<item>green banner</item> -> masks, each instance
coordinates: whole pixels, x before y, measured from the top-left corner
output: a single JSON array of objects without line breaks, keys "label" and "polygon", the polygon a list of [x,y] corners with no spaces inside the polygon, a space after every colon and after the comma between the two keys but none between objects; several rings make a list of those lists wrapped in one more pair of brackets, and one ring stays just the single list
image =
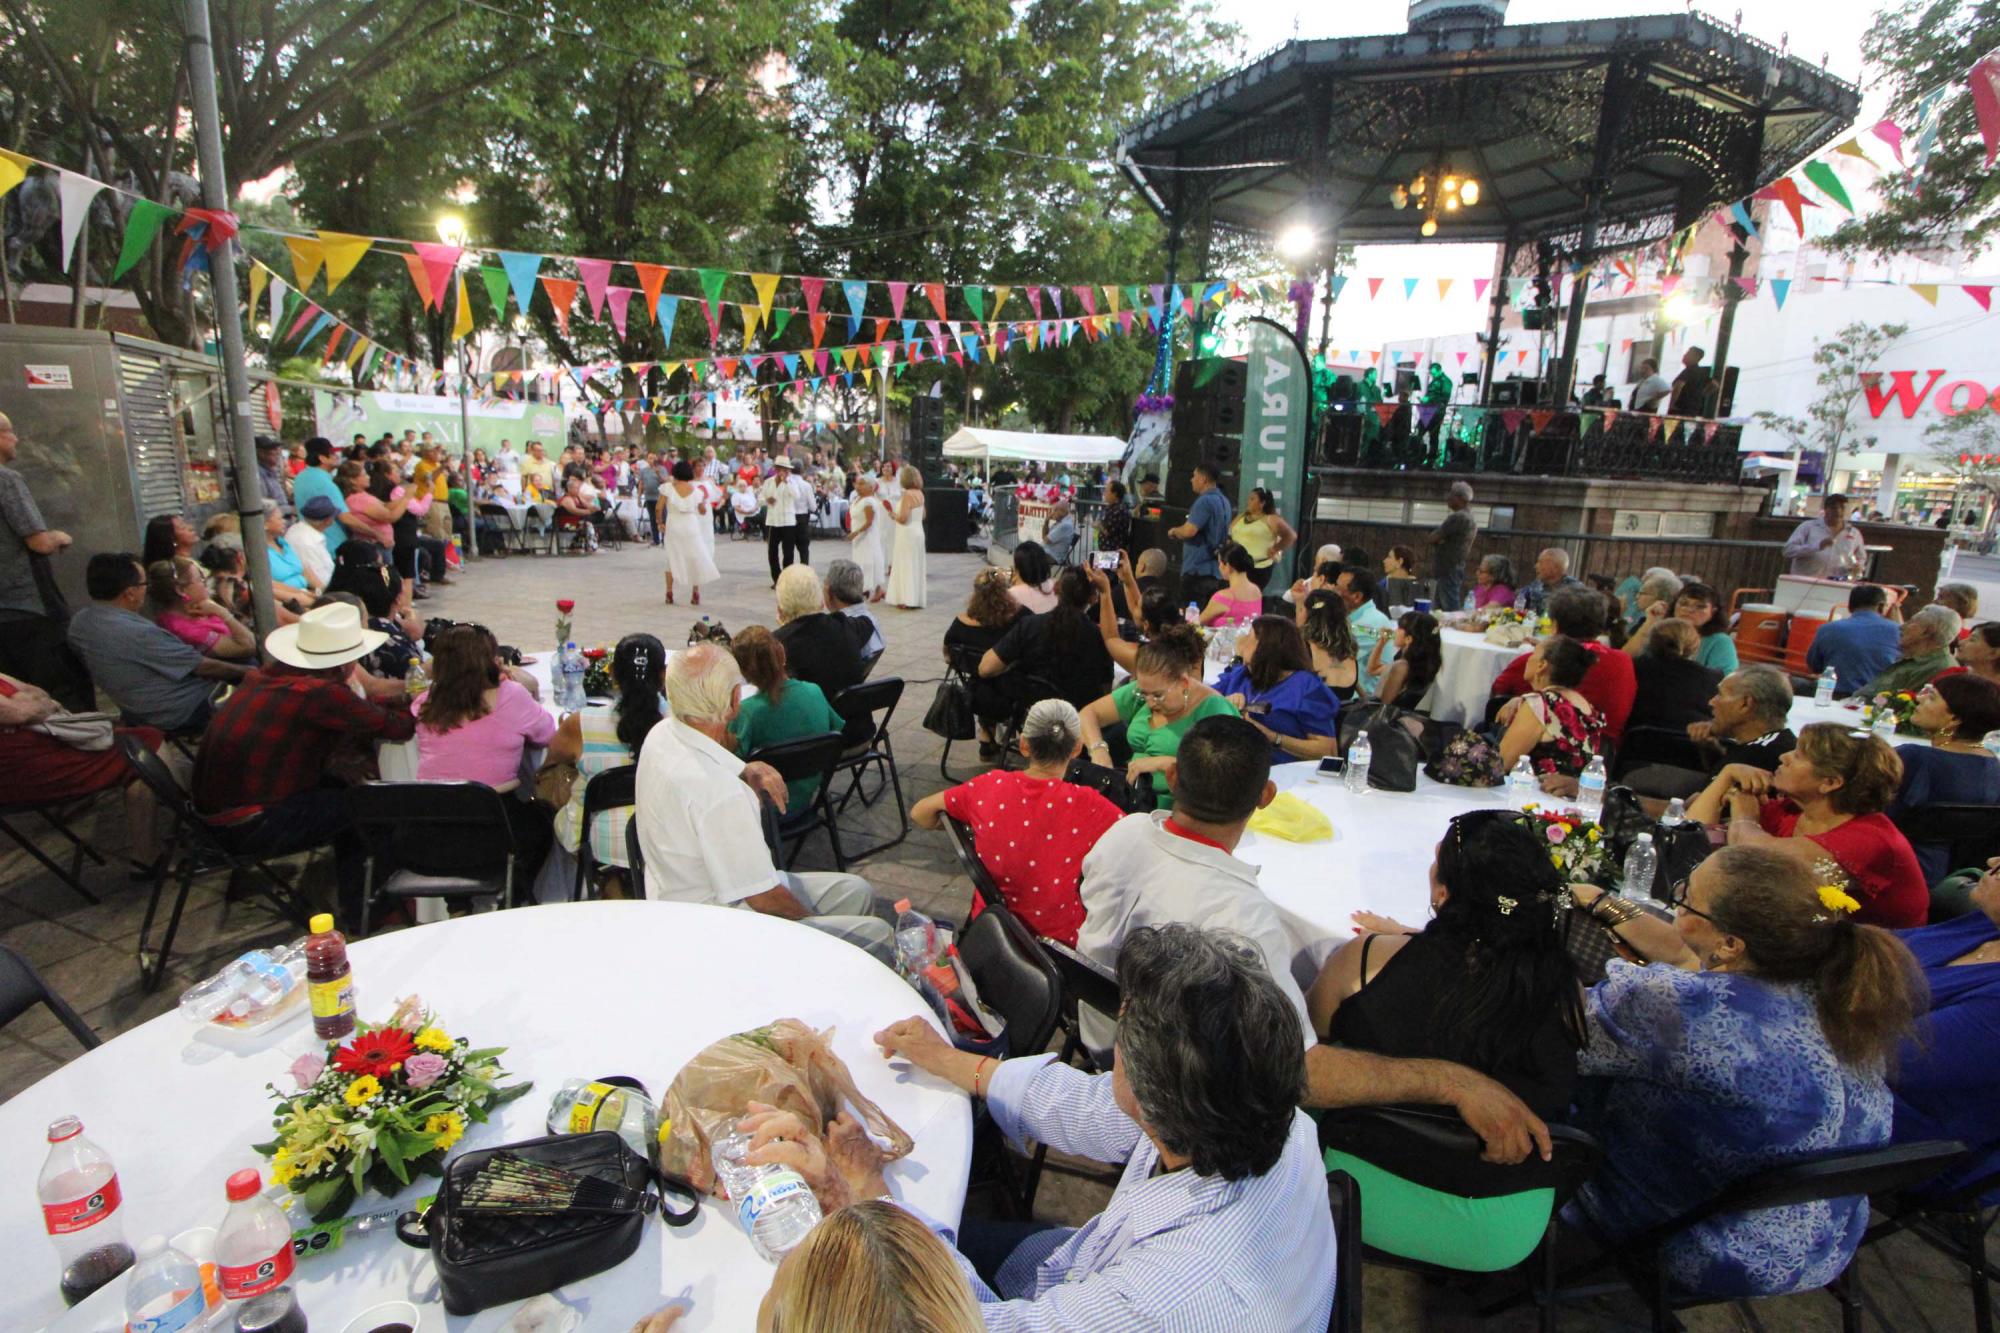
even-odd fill
[{"label": "green banner", "polygon": [[[1305,517],[1297,512],[1304,484],[1308,451],[1307,431],[1312,379],[1292,334],[1271,321],[1260,318],[1249,321],[1244,402],[1244,428],[1237,511],[1242,512],[1252,488],[1267,488],[1275,499],[1275,512],[1301,529],[1300,541],[1305,541]],[[1273,590],[1288,587],[1292,579],[1292,551],[1279,555],[1270,585]]]},{"label": "green banner", "polygon": [[[320,433],[342,448],[359,432],[371,442],[386,431],[400,439],[406,429],[429,433],[455,457],[461,452],[461,417],[459,400],[455,396],[366,391],[315,391],[315,416]],[[497,454],[501,439],[511,440],[516,452],[525,453],[525,441],[538,438],[554,455],[566,441],[564,410],[555,404],[502,399],[490,401],[473,400],[466,405],[465,422],[470,428],[470,448],[483,448],[490,458]]]}]

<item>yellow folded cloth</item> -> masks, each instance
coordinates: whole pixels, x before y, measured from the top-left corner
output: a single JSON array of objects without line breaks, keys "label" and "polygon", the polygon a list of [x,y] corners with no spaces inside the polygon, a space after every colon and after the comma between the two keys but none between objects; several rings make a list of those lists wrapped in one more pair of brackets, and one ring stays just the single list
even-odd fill
[{"label": "yellow folded cloth", "polygon": [[1304,800],[1289,792],[1279,792],[1269,806],[1255,812],[1248,823],[1249,830],[1286,840],[1301,843],[1329,840],[1333,837],[1333,826],[1325,814]]}]

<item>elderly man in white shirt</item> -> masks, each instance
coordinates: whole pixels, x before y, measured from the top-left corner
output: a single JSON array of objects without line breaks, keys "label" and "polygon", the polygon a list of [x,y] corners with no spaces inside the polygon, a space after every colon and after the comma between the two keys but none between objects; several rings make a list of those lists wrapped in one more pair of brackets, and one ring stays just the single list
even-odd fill
[{"label": "elderly man in white shirt", "polygon": [[324,588],[334,573],[334,559],[327,545],[325,533],[336,521],[338,512],[332,501],[325,496],[315,495],[308,499],[300,509],[300,518],[285,532],[285,540],[297,556],[302,568],[315,590]]},{"label": "elderly man in white shirt", "polygon": [[807,561],[799,540],[802,532],[809,543],[811,503],[810,487],[806,485],[803,505],[798,487],[794,486],[793,465],[789,455],[781,452],[774,458],[774,471],[760,486],[758,496],[763,505],[769,567],[774,588],[782,569],[798,561]]},{"label": "elderly man in white shirt", "polygon": [[744,680],[732,655],[715,645],[701,644],[675,655],[665,678],[670,715],[649,732],[638,761],[636,818],[644,864],[644,890],[649,899],[738,906],[810,925],[862,948],[887,965],[893,962],[893,930],[878,914],[873,888],[860,877],[842,873],[795,874],[776,868],[763,835],[758,789],[783,805],[785,783],[766,764],[746,765],[731,751],[728,724],[737,714]]},{"label": "elderly man in white shirt", "polygon": [[1822,579],[1857,578],[1866,565],[1865,541],[1859,529],[1847,521],[1848,499],[1844,494],[1832,493],[1823,498],[1821,516],[1808,519],[1798,525],[1788,540],[1783,552],[1789,563],[1788,572],[1793,575]]}]

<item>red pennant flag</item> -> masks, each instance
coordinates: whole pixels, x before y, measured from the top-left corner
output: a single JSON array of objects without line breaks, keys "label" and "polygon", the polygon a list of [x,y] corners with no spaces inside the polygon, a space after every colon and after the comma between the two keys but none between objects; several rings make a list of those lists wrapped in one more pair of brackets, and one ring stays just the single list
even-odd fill
[{"label": "red pennant flag", "polygon": [[430,242],[412,242],[412,247],[421,258],[429,283],[432,308],[440,308],[443,294],[448,285],[462,251],[460,247]]},{"label": "red pennant flag", "polygon": [[874,317],[874,339],[878,344],[885,339],[891,320],[886,317]]},{"label": "red pennant flag", "polygon": [[1530,412],[1529,417],[1534,429],[1537,434],[1544,433],[1556,414],[1552,409],[1538,409]]},{"label": "red pennant flag", "polygon": [[720,320],[720,302],[704,300],[700,304],[711,335],[711,346],[715,347],[719,342]]},{"label": "red pennant flag", "polygon": [[1791,217],[1798,232],[1803,236],[1803,209],[1807,207],[1820,207],[1817,203],[1805,197],[1796,182],[1791,177],[1786,177],[1753,194],[1753,198],[1775,200],[1783,204]]},{"label": "red pennant flag", "polygon": [[1977,122],[1985,148],[1984,167],[1990,170],[2000,155],[2000,50],[1976,62],[1968,76]]},{"label": "red pennant flag", "polygon": [[1399,409],[1400,404],[1392,402],[1374,404],[1373,408],[1382,426],[1387,427]]},{"label": "red pennant flag", "polygon": [[1649,442],[1657,439],[1663,419],[1656,415],[1647,414],[1647,438]]},{"label": "red pennant flag", "polygon": [[1605,430],[1609,430],[1618,418],[1621,410],[1614,407],[1608,407],[1601,410],[1602,423]]},{"label": "red pennant flag", "polygon": [[799,282],[805,296],[809,316],[817,316],[819,300],[824,286],[824,279],[817,277],[800,277]]},{"label": "red pennant flag", "polygon": [[945,288],[943,284],[934,282],[923,284],[923,289],[937,313],[938,318],[942,320],[947,318]]},{"label": "red pennant flag", "polygon": [[662,291],[665,277],[669,271],[667,266],[647,263],[634,263],[630,265],[638,275],[641,290],[645,293],[645,310],[649,312],[656,308]]},{"label": "red pennant flag", "polygon": [[566,335],[569,328],[569,318],[579,284],[576,280],[542,276],[539,280],[549,298],[558,327]]},{"label": "red pennant flag", "polygon": [[1993,289],[1991,285],[1965,285],[1962,289],[1966,295],[1979,304],[1982,310],[1991,311],[1991,293]]},{"label": "red pennant flag", "polygon": [[1380,278],[1370,278],[1366,280],[1371,301],[1376,297],[1383,283],[1384,279]]},{"label": "red pennant flag", "polygon": [[1756,296],[1758,281],[1755,277],[1739,277],[1732,278],[1733,283],[1738,286],[1741,291],[1750,296]]},{"label": "red pennant flag", "polygon": [[1500,415],[1503,426],[1509,434],[1517,433],[1521,424],[1527,417],[1527,411],[1517,408],[1503,410]]}]

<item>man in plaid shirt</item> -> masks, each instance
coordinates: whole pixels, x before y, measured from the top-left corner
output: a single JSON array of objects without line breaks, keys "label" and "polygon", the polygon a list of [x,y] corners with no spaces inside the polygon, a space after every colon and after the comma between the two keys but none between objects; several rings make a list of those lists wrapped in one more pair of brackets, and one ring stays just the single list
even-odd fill
[{"label": "man in plaid shirt", "polygon": [[195,805],[234,851],[271,857],[334,844],[343,913],[352,918],[359,910],[361,863],[358,844],[348,834],[349,821],[342,789],[327,782],[328,763],[350,739],[398,741],[413,736],[415,719],[402,700],[375,702],[359,696],[351,685],[361,658],[381,646],[387,635],[363,627],[358,611],[338,602],[311,610],[294,625],[280,627],[266,639],[266,651],[275,662],[247,678],[217,710],[201,743],[191,784]]}]

